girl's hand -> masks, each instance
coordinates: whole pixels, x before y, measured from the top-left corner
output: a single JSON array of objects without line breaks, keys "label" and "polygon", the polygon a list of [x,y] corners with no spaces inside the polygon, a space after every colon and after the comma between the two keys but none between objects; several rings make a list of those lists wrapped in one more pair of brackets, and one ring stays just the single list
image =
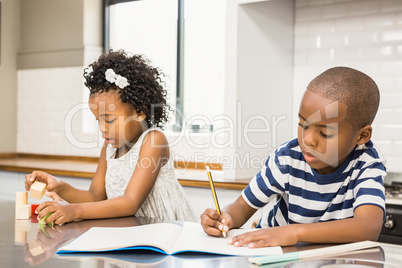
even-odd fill
[{"label": "girl's hand", "polygon": [[32,173],[25,176],[25,187],[27,191],[29,191],[31,186],[35,180],[36,181],[37,181],[47,184],[46,189],[47,191],[52,192],[57,191],[60,186],[61,182],[61,180],[48,174],[44,172],[38,171],[33,171]]},{"label": "girl's hand", "polygon": [[221,215],[214,209],[209,208],[204,211],[204,213],[200,215],[201,220],[201,224],[204,230],[208,235],[215,236],[223,236],[222,231],[223,230],[227,233],[231,227],[232,225],[232,220],[229,214],[225,213]]},{"label": "girl's hand", "polygon": [[45,195],[50,198],[54,200],[52,201],[62,201],[68,203],[60,197],[57,193],[53,192],[45,192]]},{"label": "girl's hand", "polygon": [[295,225],[291,225],[276,227],[264,228],[259,230],[246,233],[233,237],[233,239],[228,243],[237,247],[241,247],[247,244],[249,248],[255,248],[273,246],[287,246],[294,245],[298,242],[296,228],[297,230],[297,224],[293,224]]},{"label": "girl's hand", "polygon": [[47,214],[52,213],[45,221],[46,224],[52,222],[59,225],[79,219],[78,218],[78,210],[79,204],[71,204],[61,199],[57,194],[53,193],[47,193],[46,195],[58,201],[46,201],[40,204],[37,209],[38,213],[38,218],[41,219],[47,215]]}]

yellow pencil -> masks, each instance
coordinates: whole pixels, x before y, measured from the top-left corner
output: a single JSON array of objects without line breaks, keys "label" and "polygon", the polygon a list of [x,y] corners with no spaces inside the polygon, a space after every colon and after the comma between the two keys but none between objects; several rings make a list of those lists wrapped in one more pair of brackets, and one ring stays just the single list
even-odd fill
[{"label": "yellow pencil", "polygon": [[[211,173],[209,166],[206,166],[206,168],[210,184],[210,185],[212,192],[216,208],[217,212],[221,215],[222,215],[221,212],[219,205],[217,196],[214,185]],[[226,234],[222,227],[222,234],[225,238],[226,236]]]}]

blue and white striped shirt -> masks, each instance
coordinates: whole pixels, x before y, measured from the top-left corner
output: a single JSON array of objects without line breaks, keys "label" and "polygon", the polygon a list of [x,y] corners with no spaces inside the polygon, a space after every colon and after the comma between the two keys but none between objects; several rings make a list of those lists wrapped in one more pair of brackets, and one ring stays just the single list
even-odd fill
[{"label": "blue and white striped shirt", "polygon": [[340,167],[330,174],[319,174],[306,163],[300,149],[297,138],[284,144],[271,153],[263,168],[252,180],[242,193],[244,200],[252,207],[256,209],[262,208],[275,197],[280,197],[270,212],[262,217],[260,226],[265,227],[282,226],[294,223],[309,223],[329,221],[353,217],[354,211],[358,206],[370,204],[380,206],[385,212],[385,198],[383,182],[386,175],[385,160],[377,151],[371,141],[363,145],[357,146]]}]

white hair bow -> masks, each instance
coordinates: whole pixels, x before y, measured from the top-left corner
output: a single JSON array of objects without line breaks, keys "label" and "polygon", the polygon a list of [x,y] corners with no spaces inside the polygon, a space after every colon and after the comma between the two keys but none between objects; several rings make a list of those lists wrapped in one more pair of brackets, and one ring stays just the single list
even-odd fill
[{"label": "white hair bow", "polygon": [[105,75],[106,80],[110,82],[110,83],[114,83],[117,86],[122,89],[126,88],[125,87],[130,85],[127,80],[128,79],[124,77],[115,73],[114,70],[109,68],[109,69],[106,70]]}]

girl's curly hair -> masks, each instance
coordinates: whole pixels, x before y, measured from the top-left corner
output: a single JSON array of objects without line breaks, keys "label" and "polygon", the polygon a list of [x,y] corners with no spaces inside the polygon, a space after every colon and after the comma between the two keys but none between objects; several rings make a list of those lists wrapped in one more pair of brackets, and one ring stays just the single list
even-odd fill
[{"label": "girl's curly hair", "polygon": [[[110,51],[100,56],[99,59],[84,69],[85,86],[89,88],[91,94],[106,92],[113,90],[117,90],[123,103],[128,103],[132,105],[138,114],[144,113],[148,127],[153,126],[162,127],[168,120],[168,112],[167,114],[168,105],[166,99],[167,94],[161,76],[164,75],[159,69],[151,66],[149,60],[142,55],[128,55],[124,50]],[[113,83],[107,81],[105,75],[106,69],[112,69],[117,74],[124,77],[128,80],[129,85],[121,89]]]}]

